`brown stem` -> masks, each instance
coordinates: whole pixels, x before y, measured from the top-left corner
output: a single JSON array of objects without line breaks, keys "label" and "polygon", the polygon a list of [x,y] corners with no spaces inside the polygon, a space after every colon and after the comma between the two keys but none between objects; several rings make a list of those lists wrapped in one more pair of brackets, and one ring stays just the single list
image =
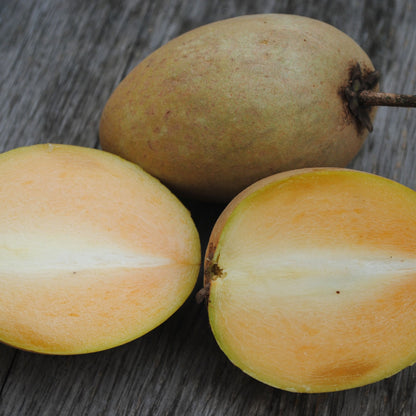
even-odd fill
[{"label": "brown stem", "polygon": [[358,128],[364,127],[371,132],[373,127],[370,115],[370,107],[377,106],[415,107],[416,107],[416,95],[407,95],[376,92],[375,90],[379,81],[380,75],[378,71],[362,71],[359,62],[350,68],[350,77],[347,86],[341,90],[342,96],[347,102],[350,110],[357,122]]},{"label": "brown stem", "polygon": [[383,106],[406,107],[416,107],[416,95],[408,95],[388,93],[378,92],[373,91],[369,90],[363,90],[358,93],[358,99],[360,103],[365,106]]}]

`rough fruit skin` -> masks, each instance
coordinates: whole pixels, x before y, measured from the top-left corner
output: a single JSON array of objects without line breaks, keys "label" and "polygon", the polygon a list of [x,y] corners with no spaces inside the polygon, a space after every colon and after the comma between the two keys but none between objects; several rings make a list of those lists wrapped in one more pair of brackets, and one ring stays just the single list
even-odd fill
[{"label": "rough fruit skin", "polygon": [[378,381],[394,374],[416,361],[416,192],[395,182],[372,174],[345,169],[317,168],[292,171],[271,176],[252,185],[232,200],[219,218],[212,232],[205,258],[205,290],[209,290],[207,301],[210,324],[219,346],[234,364],[256,379],[277,388],[298,392],[327,392],[349,389]]},{"label": "rough fruit skin", "polygon": [[20,349],[49,354],[78,354],[104,350],[130,341],[146,333],[164,321],[178,309],[191,293],[199,273],[200,253],[199,237],[188,211],[174,195],[157,180],[135,165],[107,152],[74,146],[48,144],[18,148],[0,155],[0,337],[0,341]]},{"label": "rough fruit skin", "polygon": [[[293,15],[267,14],[242,16],[205,25],[175,38],[151,54],[135,67],[114,91],[103,110],[99,131],[102,148],[137,163],[176,191],[200,199],[228,202],[233,196],[255,181],[274,173],[297,168],[319,166],[346,166],[357,153],[367,135],[367,130],[358,127],[340,92],[348,83],[351,68],[358,62],[365,73],[375,70],[366,53],[348,36],[330,25],[310,18]],[[373,120],[375,113],[373,109],[369,115]]]}]

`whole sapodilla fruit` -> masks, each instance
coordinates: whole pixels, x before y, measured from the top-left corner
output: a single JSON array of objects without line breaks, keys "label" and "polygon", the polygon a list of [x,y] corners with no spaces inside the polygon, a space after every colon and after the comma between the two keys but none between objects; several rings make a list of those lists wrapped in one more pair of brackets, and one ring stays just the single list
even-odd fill
[{"label": "whole sapodilla fruit", "polygon": [[330,25],[310,18],[293,15],[269,14],[243,16],[216,22],[200,27],[174,39],[151,54],[132,70],[115,90],[105,106],[100,123],[100,139],[103,148],[136,163],[176,191],[201,199],[225,201],[255,181],[274,173],[302,167],[325,166],[346,166],[357,153],[366,137],[375,112],[351,103],[356,115],[351,112],[345,91],[347,87],[354,91],[376,88],[377,80],[372,63],[364,51],[348,36]]},{"label": "whole sapodilla fruit", "polygon": [[0,341],[21,349],[50,354],[74,354],[98,351],[122,344],[141,336],[161,323],[180,307],[194,287],[199,270],[200,254],[199,237],[188,212],[175,196],[157,180],[135,165],[116,156],[102,151],[74,146],[49,144],[19,148],[0,155],[0,241]]},{"label": "whole sapodilla fruit", "polygon": [[206,255],[205,272],[205,287],[198,295],[207,299],[210,324],[218,344],[233,363],[251,376],[265,383],[286,390],[300,392],[326,392],[346,389],[372,383],[391,375],[416,362],[416,192],[385,178],[352,170],[331,168],[315,169],[311,168],[282,173],[257,182],[241,193],[227,206],[213,229]]}]

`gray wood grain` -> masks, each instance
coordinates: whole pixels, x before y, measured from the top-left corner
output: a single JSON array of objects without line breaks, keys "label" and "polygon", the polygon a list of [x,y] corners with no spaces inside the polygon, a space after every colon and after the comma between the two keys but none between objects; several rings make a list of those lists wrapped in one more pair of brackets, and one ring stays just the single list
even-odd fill
[{"label": "gray wood grain", "polygon": [[[108,97],[119,82],[140,60],[174,36],[205,23],[241,14],[279,12],[302,14],[331,23],[351,36],[365,49],[382,75],[382,89],[391,92],[416,93],[416,5],[413,0],[243,0],[237,1],[169,0],[0,0],[0,151],[47,141],[98,147],[97,129],[101,111]],[[192,296],[174,316],[155,330],[134,342],[103,352],[81,356],[65,357],[45,356],[16,350],[0,344],[0,415],[288,415],[412,415],[416,413],[415,391],[416,367],[411,367],[384,381],[345,392],[309,395],[288,393],[264,385],[250,378],[233,366],[218,348],[210,330],[205,309],[195,303]],[[374,130],[350,167],[387,176],[416,190],[416,110],[382,108],[378,111]],[[191,210],[200,232],[204,250],[212,226],[223,206],[184,201]]]}]

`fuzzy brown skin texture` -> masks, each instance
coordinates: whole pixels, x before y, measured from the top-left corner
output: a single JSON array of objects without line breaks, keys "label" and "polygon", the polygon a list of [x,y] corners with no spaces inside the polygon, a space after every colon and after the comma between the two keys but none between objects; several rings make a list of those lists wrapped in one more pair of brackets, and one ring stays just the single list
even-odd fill
[{"label": "fuzzy brown skin texture", "polygon": [[[358,63],[365,73],[375,70],[366,53],[348,36],[330,25],[309,18],[291,15],[268,14],[243,16],[209,24],[189,32],[169,42],[144,59],[118,86],[105,106],[100,123],[100,140],[103,148],[136,163],[176,191],[203,200],[227,201],[243,189],[257,180],[275,173],[292,169],[317,166],[346,166],[360,149],[367,135],[367,130],[358,127],[343,97],[342,90],[348,83],[351,68]],[[374,119],[375,109],[370,111],[370,118]]]}]

